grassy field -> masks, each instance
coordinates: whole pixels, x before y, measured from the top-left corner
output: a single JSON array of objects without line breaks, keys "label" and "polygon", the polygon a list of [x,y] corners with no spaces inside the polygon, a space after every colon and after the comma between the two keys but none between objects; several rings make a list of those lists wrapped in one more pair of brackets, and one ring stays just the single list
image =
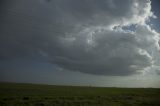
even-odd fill
[{"label": "grassy field", "polygon": [[160,106],[160,89],[146,88],[115,88],[95,87],[84,87],[64,86],[44,85],[27,84],[9,83],[0,83],[0,106]]}]

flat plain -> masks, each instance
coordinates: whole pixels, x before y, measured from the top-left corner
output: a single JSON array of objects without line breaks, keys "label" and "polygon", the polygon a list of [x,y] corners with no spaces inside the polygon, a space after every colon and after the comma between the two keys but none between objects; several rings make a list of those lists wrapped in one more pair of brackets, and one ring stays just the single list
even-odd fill
[{"label": "flat plain", "polygon": [[51,85],[35,84],[15,83],[0,83],[0,106],[160,106],[160,89],[158,88],[122,88],[106,87],[76,86],[63,86]]}]

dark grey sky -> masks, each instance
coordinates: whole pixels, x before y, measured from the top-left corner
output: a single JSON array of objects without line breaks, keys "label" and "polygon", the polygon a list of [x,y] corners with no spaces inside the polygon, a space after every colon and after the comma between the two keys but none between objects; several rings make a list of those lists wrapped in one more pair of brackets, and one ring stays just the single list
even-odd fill
[{"label": "dark grey sky", "polygon": [[82,85],[107,86],[139,87],[160,87],[159,83],[160,81],[160,45],[160,33],[159,35],[160,28],[159,24],[160,20],[158,3],[159,4],[158,0],[149,1],[150,0],[124,0],[124,2],[117,0],[103,0],[99,1],[95,0],[38,0],[30,1],[32,0],[1,0],[0,5],[0,81],[28,82],[35,83],[59,84]]},{"label": "dark grey sky", "polygon": [[152,10],[157,17],[157,19],[152,19],[152,22],[150,23],[153,23],[153,26],[151,26],[159,32],[160,32],[160,12],[159,8],[160,2],[159,0],[152,0],[151,6],[152,4]]}]

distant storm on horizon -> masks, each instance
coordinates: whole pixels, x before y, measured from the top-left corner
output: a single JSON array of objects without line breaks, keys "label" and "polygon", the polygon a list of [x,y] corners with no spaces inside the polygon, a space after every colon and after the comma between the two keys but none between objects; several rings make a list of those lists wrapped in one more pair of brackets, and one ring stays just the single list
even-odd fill
[{"label": "distant storm on horizon", "polygon": [[95,86],[118,87],[160,87],[160,6],[160,0],[1,0],[0,3],[0,81],[31,83],[53,84],[62,85],[78,85]]}]

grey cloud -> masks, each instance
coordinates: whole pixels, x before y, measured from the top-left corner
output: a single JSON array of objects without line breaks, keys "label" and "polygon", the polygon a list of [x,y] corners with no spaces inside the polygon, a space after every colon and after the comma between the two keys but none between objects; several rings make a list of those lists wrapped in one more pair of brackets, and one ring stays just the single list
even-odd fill
[{"label": "grey cloud", "polygon": [[151,54],[152,49],[157,53],[155,41],[156,42],[159,40],[154,39],[153,36],[159,37],[159,35],[156,35],[153,31],[149,29],[144,25],[140,25],[136,28],[136,32],[132,33],[124,30],[118,30],[110,29],[113,25],[121,26],[133,24],[138,24],[142,21],[146,21],[152,14],[150,10],[150,2],[147,0],[143,0],[139,1],[135,0],[125,0],[122,2],[119,0],[103,0],[99,1],[95,0],[48,0],[36,0],[32,1],[24,0],[5,0],[3,7],[0,11],[3,14],[0,18],[0,59],[7,59],[19,57],[33,57],[31,58],[39,57],[58,66],[67,70],[78,71],[86,73],[102,75],[130,75],[141,72],[145,68],[150,66],[153,64],[154,58],[157,54],[153,56]]},{"label": "grey cloud", "polygon": [[158,69],[157,74],[160,75],[160,71]]},{"label": "grey cloud", "polygon": [[[106,31],[98,33],[96,33],[91,36],[96,37],[94,42],[95,46],[88,48],[85,43],[81,44],[82,48],[83,47],[80,51],[76,52],[76,48],[79,47],[79,43],[76,42],[84,42],[76,40],[73,42],[72,46],[69,47],[70,50],[68,55],[66,57],[66,51],[63,56],[54,58],[53,63],[55,63],[67,69],[72,70],[80,71],[90,73],[105,75],[117,75],[115,74],[122,75],[126,75],[136,73],[138,72],[135,70],[142,70],[146,67],[152,65],[151,60],[148,56],[144,54],[144,55],[139,52],[140,47],[138,47],[136,39],[136,35],[128,33],[109,31],[104,30]],[[76,54],[76,57],[73,56]],[[85,40],[87,39],[82,39]]]}]

